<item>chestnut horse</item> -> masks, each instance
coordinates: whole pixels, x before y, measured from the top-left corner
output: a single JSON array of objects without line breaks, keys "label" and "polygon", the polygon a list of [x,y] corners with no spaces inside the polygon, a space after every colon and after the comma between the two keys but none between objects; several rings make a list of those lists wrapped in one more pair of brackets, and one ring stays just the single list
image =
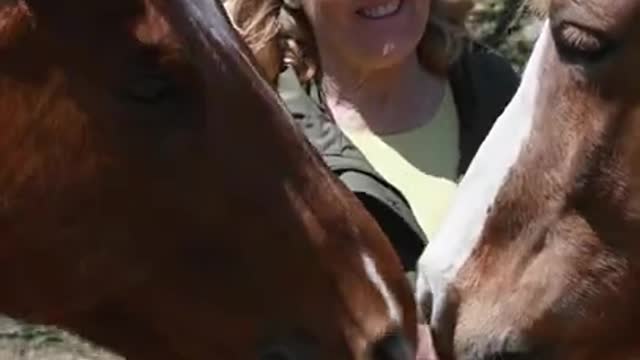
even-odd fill
[{"label": "chestnut horse", "polygon": [[416,340],[415,302],[399,261],[385,237],[353,195],[332,175],[293,124],[284,107],[257,71],[249,52],[230,25],[221,4],[208,0],[0,0],[0,285],[0,312],[26,321],[60,326],[130,359],[410,359]]},{"label": "chestnut horse", "polygon": [[636,0],[553,0],[546,4],[549,15],[524,72],[521,86],[481,147],[461,185],[453,207],[441,231],[420,258],[418,296],[430,318],[437,349],[442,359],[476,360],[487,359],[550,359],[575,360],[640,358],[640,242],[640,2]]}]

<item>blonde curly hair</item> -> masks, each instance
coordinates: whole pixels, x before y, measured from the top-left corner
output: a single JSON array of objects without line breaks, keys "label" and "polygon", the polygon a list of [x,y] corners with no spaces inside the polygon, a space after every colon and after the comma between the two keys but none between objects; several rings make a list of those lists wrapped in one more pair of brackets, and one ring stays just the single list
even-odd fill
[{"label": "blonde curly hair", "polygon": [[[294,68],[301,82],[305,84],[319,76],[321,72],[315,45],[315,41],[308,21],[302,10],[293,9],[285,4],[286,0],[226,0],[225,5],[232,22],[252,50],[270,82],[275,85],[278,75],[285,65]],[[451,63],[457,59],[464,45],[467,34],[465,23],[467,15],[473,4],[472,0],[431,0],[431,10],[426,29],[418,47],[418,56],[421,64],[435,74],[445,75]]]}]

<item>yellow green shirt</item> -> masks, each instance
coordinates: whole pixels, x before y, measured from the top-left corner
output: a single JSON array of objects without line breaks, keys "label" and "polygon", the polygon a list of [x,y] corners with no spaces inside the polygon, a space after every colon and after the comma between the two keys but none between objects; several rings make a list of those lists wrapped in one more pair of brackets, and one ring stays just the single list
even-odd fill
[{"label": "yellow green shirt", "polygon": [[346,135],[363,154],[375,169],[388,181],[396,187],[407,199],[421,228],[429,239],[434,237],[449,206],[457,184],[457,173],[459,158],[459,123],[451,88],[447,86],[443,100],[434,117],[423,125],[405,132],[380,136],[367,129],[351,130],[345,127],[340,127]]}]

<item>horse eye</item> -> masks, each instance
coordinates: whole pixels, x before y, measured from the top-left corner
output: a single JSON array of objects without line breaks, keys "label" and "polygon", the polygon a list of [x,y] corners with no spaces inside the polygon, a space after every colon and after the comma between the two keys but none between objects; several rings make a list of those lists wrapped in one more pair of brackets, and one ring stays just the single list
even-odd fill
[{"label": "horse eye", "polygon": [[144,76],[139,76],[130,81],[125,90],[126,96],[131,100],[139,103],[152,104],[159,102],[170,96],[174,91],[174,85],[170,80],[165,77],[156,75],[142,75]]},{"label": "horse eye", "polygon": [[267,351],[260,355],[260,360],[296,360],[297,358],[295,354],[291,351],[283,347],[279,348],[274,348]]},{"label": "horse eye", "polygon": [[560,56],[569,61],[574,62],[582,62],[595,63],[604,59],[614,48],[614,42],[604,34],[570,22],[561,22],[554,30],[554,37]]}]

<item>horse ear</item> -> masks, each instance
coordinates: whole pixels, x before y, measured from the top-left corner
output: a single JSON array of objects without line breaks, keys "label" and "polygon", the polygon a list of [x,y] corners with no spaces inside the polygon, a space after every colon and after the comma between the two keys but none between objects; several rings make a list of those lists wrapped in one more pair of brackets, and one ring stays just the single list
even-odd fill
[{"label": "horse ear", "polygon": [[24,34],[30,29],[34,27],[35,23],[30,11],[24,0],[0,0],[0,48],[2,48],[10,45],[18,38]]}]

